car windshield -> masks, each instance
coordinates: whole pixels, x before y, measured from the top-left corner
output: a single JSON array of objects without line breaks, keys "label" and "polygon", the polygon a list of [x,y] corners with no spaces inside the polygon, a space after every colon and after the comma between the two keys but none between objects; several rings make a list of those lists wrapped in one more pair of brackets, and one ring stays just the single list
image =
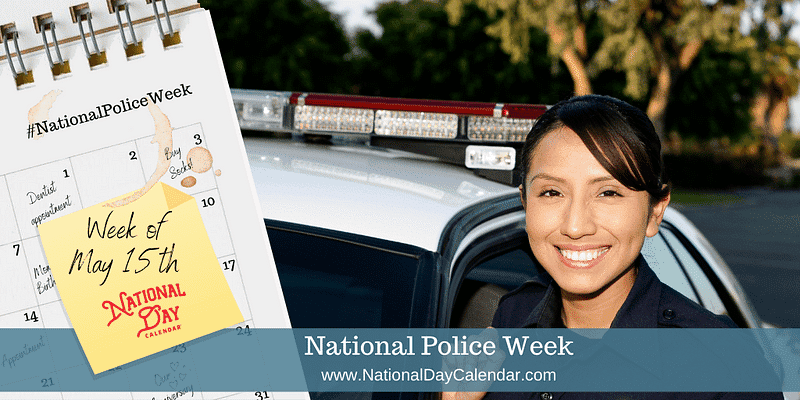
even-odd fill
[{"label": "car windshield", "polygon": [[435,279],[432,253],[415,247],[350,234],[266,220],[267,230],[292,325],[296,328],[323,328],[327,327],[346,328],[390,328],[419,326],[431,316],[427,305],[418,315],[413,315],[415,296],[420,300],[434,288]]}]

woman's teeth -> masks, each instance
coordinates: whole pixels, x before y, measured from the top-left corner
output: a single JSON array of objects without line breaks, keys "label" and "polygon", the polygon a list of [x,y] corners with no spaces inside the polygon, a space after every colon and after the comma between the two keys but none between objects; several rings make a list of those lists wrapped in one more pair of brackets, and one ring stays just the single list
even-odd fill
[{"label": "woman's teeth", "polygon": [[559,249],[560,253],[566,258],[573,261],[591,261],[608,251],[609,247],[602,247],[604,248],[591,249],[593,250],[576,251],[561,249]]}]

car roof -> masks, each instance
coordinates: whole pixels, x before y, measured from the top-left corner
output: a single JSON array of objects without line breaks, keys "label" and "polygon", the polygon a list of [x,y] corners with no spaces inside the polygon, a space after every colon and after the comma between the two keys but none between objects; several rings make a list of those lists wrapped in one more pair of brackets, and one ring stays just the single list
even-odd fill
[{"label": "car roof", "polygon": [[518,189],[479,177],[465,168],[446,164],[433,158],[395,150],[350,143],[316,144],[294,140],[257,137],[245,137],[244,141],[264,218],[340,231],[413,245],[437,252],[442,233],[448,224],[460,211],[491,198],[513,196]]}]

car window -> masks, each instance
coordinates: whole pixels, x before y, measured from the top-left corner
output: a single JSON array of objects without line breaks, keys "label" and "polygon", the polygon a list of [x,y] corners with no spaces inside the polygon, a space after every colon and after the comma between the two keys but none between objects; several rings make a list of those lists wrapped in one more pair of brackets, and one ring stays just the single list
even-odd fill
[{"label": "car window", "polygon": [[526,241],[517,241],[514,245],[481,261],[468,271],[465,277],[459,286],[458,293],[451,313],[450,326],[461,328],[484,328],[490,325],[500,298],[509,291],[534,278],[539,274],[535,260]]},{"label": "car window", "polygon": [[324,327],[351,328],[408,327],[410,323],[416,278],[423,259],[414,254],[375,246],[375,243],[360,243],[328,230],[325,235],[298,230],[280,229],[268,225],[268,234],[292,326],[296,328],[320,328]]},{"label": "car window", "polygon": [[661,229],[659,235],[663,235],[671,249],[683,266],[685,272],[691,280],[700,299],[703,306],[716,314],[728,314],[723,302],[716,290],[700,266],[697,261],[687,249],[685,245],[679,240],[671,229]]},{"label": "car window", "polygon": [[687,277],[683,267],[681,263],[665,240],[661,233],[665,229],[661,229],[658,234],[653,237],[646,238],[641,252],[648,264],[662,282],[666,284],[690,299],[702,305],[694,288]]},{"label": "car window", "polygon": [[[289,315],[293,328],[317,328],[332,327],[341,328],[416,327],[412,311],[423,307],[413,307],[415,294],[426,300],[430,300],[429,289],[437,283],[431,277],[435,272],[432,253],[416,248],[370,238],[274,221],[266,220],[267,230]],[[311,400],[357,399],[362,400],[407,400],[419,398],[414,393],[373,393],[309,392]],[[433,313],[435,309],[426,303],[425,311]],[[421,286],[414,284],[422,280]],[[424,320],[426,315],[417,316]]]},{"label": "car window", "polygon": [[512,290],[527,281],[532,279],[538,275],[538,271],[529,247],[526,243],[521,246],[512,248],[486,260],[475,266],[467,275],[467,279],[497,285],[507,290]]}]

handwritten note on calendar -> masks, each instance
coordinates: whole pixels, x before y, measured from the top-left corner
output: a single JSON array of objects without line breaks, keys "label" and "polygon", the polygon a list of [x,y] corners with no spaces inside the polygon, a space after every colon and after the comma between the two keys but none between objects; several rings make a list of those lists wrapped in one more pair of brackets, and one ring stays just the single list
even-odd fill
[{"label": "handwritten note on calendar", "polygon": [[[39,231],[47,258],[69,317],[89,361],[95,371],[104,371],[233,325],[242,322],[243,318],[218,263],[194,198],[161,181],[145,193],[135,191],[108,202],[95,205],[41,225]],[[114,208],[111,204],[124,203]]]}]

